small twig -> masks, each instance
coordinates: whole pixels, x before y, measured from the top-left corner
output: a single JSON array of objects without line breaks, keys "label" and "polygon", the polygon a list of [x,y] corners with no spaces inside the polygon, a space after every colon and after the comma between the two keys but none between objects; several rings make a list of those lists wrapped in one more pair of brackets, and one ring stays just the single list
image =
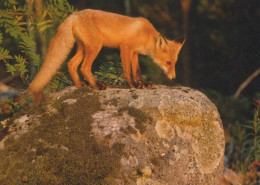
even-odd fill
[{"label": "small twig", "polygon": [[73,83],[71,81],[67,80],[60,79],[58,80],[66,84],[67,85],[71,86]]},{"label": "small twig", "polygon": [[13,97],[18,95],[19,93],[19,91],[17,90],[7,90],[9,91],[0,92],[0,99],[3,98]]},{"label": "small twig", "polygon": [[5,85],[5,84],[0,82],[0,92],[5,91],[9,91],[7,90],[13,89],[9,86]]},{"label": "small twig", "polygon": [[258,68],[255,72],[250,75],[239,87],[235,93],[234,96],[234,98],[238,98],[243,90],[245,89],[252,80],[260,74],[260,68]]}]

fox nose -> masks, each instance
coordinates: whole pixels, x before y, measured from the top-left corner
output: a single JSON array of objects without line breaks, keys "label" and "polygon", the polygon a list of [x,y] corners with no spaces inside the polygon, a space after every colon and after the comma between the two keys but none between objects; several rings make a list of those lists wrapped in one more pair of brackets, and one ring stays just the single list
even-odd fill
[{"label": "fox nose", "polygon": [[170,80],[172,80],[176,78],[176,77],[171,74],[170,74],[168,75],[167,75]]},{"label": "fox nose", "polygon": [[176,77],[175,73],[174,75],[172,74],[167,74],[168,78],[171,80],[175,79]]}]

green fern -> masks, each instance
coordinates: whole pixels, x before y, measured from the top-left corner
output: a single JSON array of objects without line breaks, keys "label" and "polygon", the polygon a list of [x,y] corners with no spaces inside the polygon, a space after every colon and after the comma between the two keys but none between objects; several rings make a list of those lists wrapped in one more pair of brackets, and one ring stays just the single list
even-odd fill
[{"label": "green fern", "polygon": [[36,48],[36,42],[33,40],[32,39],[28,34],[29,33],[24,32],[26,33],[21,34],[20,39],[21,37],[21,41],[19,42],[19,46],[22,50],[23,53],[26,53],[28,51],[37,49]]},{"label": "green fern", "polygon": [[24,76],[28,71],[28,69],[26,67],[26,61],[24,57],[20,55],[16,56],[15,54],[14,58],[15,56],[16,64],[14,66],[17,72],[18,71],[19,71],[21,76]]},{"label": "green fern", "polygon": [[123,70],[121,65],[120,58],[118,54],[113,54],[115,55],[108,56],[106,61],[102,62],[100,66],[99,67],[98,71],[97,71],[94,73],[97,77],[100,80],[106,83],[116,85],[125,85],[127,84],[125,79],[123,75]]},{"label": "green fern", "polygon": [[[19,73],[22,79],[33,76],[28,69],[29,69],[29,66],[34,66],[38,69],[42,62],[43,58],[39,48],[37,48],[36,39],[40,39],[38,35],[44,36],[42,38],[49,40],[56,31],[57,25],[61,23],[69,14],[75,11],[73,7],[69,4],[67,0],[52,0],[44,1],[44,5],[40,8],[39,12],[27,8],[25,1],[13,0],[2,0],[0,4],[3,9],[4,10],[0,10],[0,62],[4,62],[6,66],[8,72],[12,74]],[[28,79],[24,82],[28,82],[32,79]],[[31,0],[30,3],[34,3],[34,0]],[[64,83],[63,81],[59,81],[59,83]],[[15,48],[14,47],[15,44],[17,44]]]},{"label": "green fern", "polygon": [[0,33],[0,44],[2,44],[3,40],[3,36],[1,32]]},{"label": "green fern", "polygon": [[0,60],[2,60],[6,62],[8,59],[12,59],[13,58],[9,55],[9,51],[6,49],[2,47],[0,47]]}]

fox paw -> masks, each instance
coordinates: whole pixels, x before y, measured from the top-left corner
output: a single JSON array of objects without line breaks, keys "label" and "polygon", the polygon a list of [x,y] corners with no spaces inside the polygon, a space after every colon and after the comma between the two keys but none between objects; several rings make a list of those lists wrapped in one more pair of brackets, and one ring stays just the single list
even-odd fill
[{"label": "fox paw", "polygon": [[140,81],[137,83],[137,87],[135,88],[141,89],[145,89],[146,87],[143,81]]},{"label": "fox paw", "polygon": [[143,80],[139,80],[134,82],[133,81],[132,86],[130,85],[131,88],[144,89],[145,87]]},{"label": "fox paw", "polygon": [[98,90],[105,90],[106,88],[106,84],[104,82],[100,81],[98,81],[96,86]]},{"label": "fox paw", "polygon": [[149,88],[151,88],[149,89],[154,88],[154,84],[150,81],[147,81],[149,82],[144,83],[145,87]]},{"label": "fox paw", "polygon": [[138,88],[139,84],[135,82],[130,82],[132,83],[128,83],[130,87],[131,88],[135,88],[133,89]]},{"label": "fox paw", "polygon": [[81,81],[82,82],[75,83],[76,87],[79,88],[83,87],[87,87],[87,84],[86,83]]},{"label": "fox paw", "polygon": [[144,82],[143,80],[139,80],[136,84],[136,86],[135,87],[139,89],[152,88],[154,88],[154,84],[153,83],[149,81],[150,82]]},{"label": "fox paw", "polygon": [[30,95],[32,99],[32,101],[37,102],[35,103],[40,103],[45,97],[43,93],[41,92],[36,92],[38,93],[34,92],[36,93],[31,93]]}]

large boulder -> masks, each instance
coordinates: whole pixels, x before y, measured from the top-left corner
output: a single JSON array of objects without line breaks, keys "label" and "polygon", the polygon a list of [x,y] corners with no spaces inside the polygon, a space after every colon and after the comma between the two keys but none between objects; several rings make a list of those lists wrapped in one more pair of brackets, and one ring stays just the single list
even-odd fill
[{"label": "large boulder", "polygon": [[40,104],[35,104],[12,119],[1,123],[2,127],[0,135],[0,184],[20,184],[24,183],[33,184],[112,184],[167,185],[201,184],[216,185],[221,184],[223,176],[224,160],[224,135],[222,123],[217,110],[213,103],[204,95],[200,92],[189,88],[168,88],[160,86],[155,89],[108,89],[104,91],[96,91],[86,88],[82,88],[77,90],[73,87],[53,95]]}]

